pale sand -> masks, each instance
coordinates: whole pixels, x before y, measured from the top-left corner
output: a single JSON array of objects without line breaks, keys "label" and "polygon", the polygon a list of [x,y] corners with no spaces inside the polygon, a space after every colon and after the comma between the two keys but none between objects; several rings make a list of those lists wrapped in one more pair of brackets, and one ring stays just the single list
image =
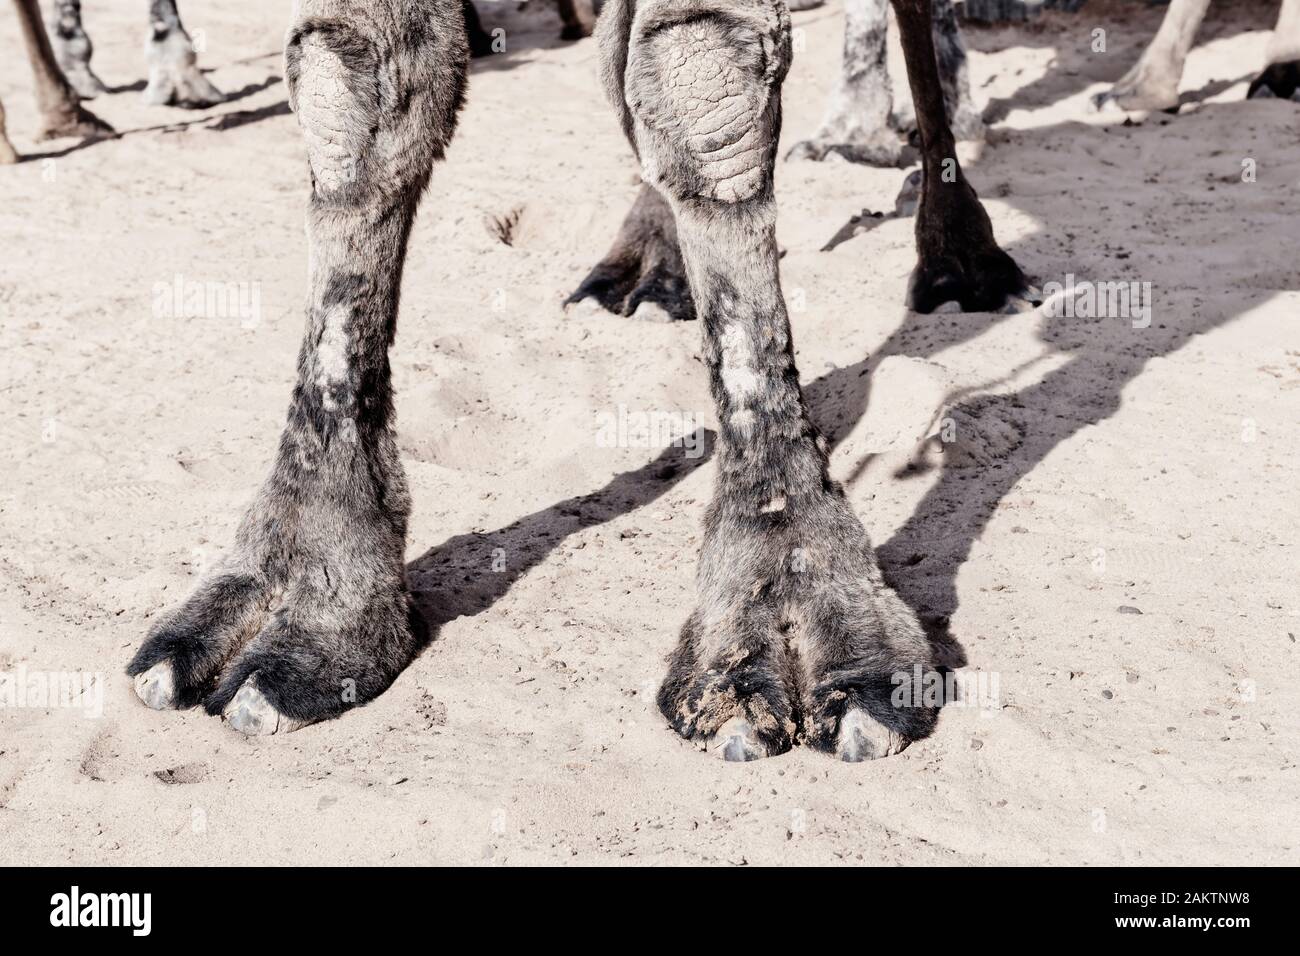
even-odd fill
[{"label": "pale sand", "polygon": [[[951,616],[970,669],[999,675],[996,708],[947,708],[933,737],[884,762],[849,766],[803,750],[755,764],[722,764],[673,736],[652,706],[653,689],[693,599],[692,573],[713,466],[664,475],[653,447],[599,448],[596,415],[627,408],[711,416],[696,327],[563,315],[558,303],[604,251],[636,190],[631,156],[594,80],[594,44],[557,44],[554,12],[484,4],[487,26],[506,24],[513,53],[474,66],[470,99],[448,161],[436,174],[412,239],[395,364],[402,448],[415,502],[409,549],[427,605],[458,616],[378,701],[341,719],[281,738],[246,740],[200,712],[156,713],[138,704],[121,670],[157,612],[180,599],[227,541],[272,455],[293,379],[305,285],[303,147],[278,77],[287,4],[190,4],[187,23],[206,32],[205,63],[222,89],[254,91],[205,115],[146,107],[129,90],[93,104],[125,138],[0,171],[4,479],[0,491],[0,669],[100,671],[108,683],[100,719],[67,708],[0,710],[0,856],[15,863],[1297,863],[1297,777],[1297,425],[1300,408],[1300,103],[1242,102],[1272,25],[1272,4],[1246,3],[1208,23],[1183,80],[1201,105],[1131,127],[1087,113],[1086,96],[1123,71],[1153,30],[1161,11],[1096,0],[1083,15],[970,34],[976,95],[1000,112],[992,147],[968,167],[1004,245],[1039,281],[1136,279],[1154,284],[1153,323],[992,315],[911,315],[900,305],[914,256],[911,220],[893,220],[819,252],[854,213],[891,210],[905,172],[803,162],[778,168],[784,273],[803,373],[819,421],[840,441],[833,462],[905,597]],[[794,16],[804,38],[786,87],[786,146],[814,129],[838,65],[842,15],[835,5]],[[157,317],[153,290],[176,280],[256,283],[261,319]],[[142,78],[140,4],[87,2],[99,73],[113,86]],[[0,90],[19,151],[38,152],[28,76],[12,14],[0,14]],[[909,472],[916,445],[956,408],[958,442],[945,461],[930,442]],[[519,210],[513,247],[498,242],[484,222]],[[1091,54],[1089,31],[1108,28],[1109,54]],[[243,111],[251,122],[215,131],[212,119]],[[1240,181],[1245,157],[1257,160],[1258,182]]]}]

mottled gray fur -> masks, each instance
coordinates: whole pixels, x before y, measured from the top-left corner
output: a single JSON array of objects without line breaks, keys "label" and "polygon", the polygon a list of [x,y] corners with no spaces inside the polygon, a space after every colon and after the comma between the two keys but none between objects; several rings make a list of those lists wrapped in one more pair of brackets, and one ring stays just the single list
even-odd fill
[{"label": "mottled gray fur", "polygon": [[81,98],[91,99],[106,91],[106,87],[89,66],[94,47],[81,23],[81,0],[52,0],[46,7],[46,21],[57,61],[65,76]]},{"label": "mottled gray fur", "polygon": [[[956,155],[949,100],[969,87],[962,44],[948,0],[893,0],[913,102],[925,98],[924,116],[917,110],[917,132],[923,165],[922,196],[917,215],[918,263],[908,297],[915,310],[927,312],[953,300],[969,311],[995,310],[1018,301],[1028,286],[1017,265],[997,246],[988,217],[962,173]],[[648,201],[646,186],[611,248],[568,300],[572,303],[590,296],[612,311],[630,314],[641,301],[659,304],[673,317],[688,318],[695,314],[694,302],[682,298],[683,275],[673,270],[681,260],[665,248],[678,230],[670,204]],[[869,122],[855,127],[851,109],[832,125],[839,130],[856,129],[848,136],[854,144],[838,144],[861,160],[868,157],[859,134],[869,127],[883,129],[889,112],[888,77],[884,67],[886,12],[879,0],[852,0],[846,42],[851,48],[847,63],[865,65],[867,73],[853,78],[851,86],[866,98]],[[869,136],[876,158],[889,158],[888,138],[901,145],[895,132]],[[611,9],[601,20],[631,29],[629,8],[625,3]],[[607,50],[607,76],[621,76],[617,50]],[[968,130],[979,116],[958,106]],[[824,155],[820,145],[807,154]]]},{"label": "mottled gray fur", "polygon": [[151,33],[147,47],[148,81],[143,95],[146,102],[157,105],[170,105],[194,108],[203,108],[224,101],[224,96],[202,73],[198,67],[192,39],[183,27],[174,0],[150,0],[149,20]]},{"label": "mottled gray fur", "polygon": [[[192,39],[183,26],[174,0],[149,0],[149,36],[146,48],[148,77],[143,99],[150,104],[202,108],[224,101],[224,96],[202,73],[198,67]],[[49,13],[49,25],[58,61],[69,81],[83,99],[90,99],[105,91],[105,86],[91,68],[92,44],[81,22],[81,0],[53,0]]]},{"label": "mottled gray fur", "polygon": [[233,550],[182,606],[161,618],[128,668],[143,698],[156,706],[185,706],[200,702],[247,733],[269,732],[336,715],[377,695],[388,686],[423,643],[423,627],[412,610],[405,582],[404,554],[409,498],[395,442],[388,351],[394,336],[407,239],[421,193],[452,135],[466,80],[468,55],[460,0],[302,0],[285,44],[289,96],[306,140],[312,186],[307,215],[310,284],[306,332],[299,358],[297,383],[274,467],[239,528]]},{"label": "mottled gray fur", "polygon": [[675,215],[682,255],[705,340],[705,354],[720,427],[715,495],[706,515],[698,572],[699,603],[685,625],[658,700],[674,729],[734,760],[780,753],[799,741],[853,760],[887,755],[930,730],[933,710],[891,706],[892,676],[932,667],[930,646],[914,616],[882,581],[865,530],[828,472],[827,446],[811,421],[800,389],[778,269],[772,172],[780,126],[780,89],[790,58],[788,13],[778,0],[613,0],[597,25],[606,85],[641,164],[644,180],[662,193]]}]

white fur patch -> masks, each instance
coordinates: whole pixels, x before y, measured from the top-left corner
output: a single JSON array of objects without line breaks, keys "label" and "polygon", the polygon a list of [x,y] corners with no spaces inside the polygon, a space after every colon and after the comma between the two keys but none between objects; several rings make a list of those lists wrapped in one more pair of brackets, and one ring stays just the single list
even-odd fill
[{"label": "white fur patch", "polygon": [[346,328],[349,311],[346,307],[336,306],[325,313],[323,330],[315,352],[316,384],[322,393],[325,410],[335,410],[335,404],[330,396],[330,386],[346,381],[348,373],[348,359],[349,345]]},{"label": "white fur patch", "polygon": [[721,376],[724,388],[734,403],[743,404],[759,392],[761,380],[754,366],[754,355],[748,336],[743,328],[733,323],[726,327],[720,339],[721,355]]}]

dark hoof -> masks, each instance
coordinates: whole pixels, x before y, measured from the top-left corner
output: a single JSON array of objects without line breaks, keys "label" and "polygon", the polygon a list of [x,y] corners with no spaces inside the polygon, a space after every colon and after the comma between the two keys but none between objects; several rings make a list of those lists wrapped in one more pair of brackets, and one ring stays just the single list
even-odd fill
[{"label": "dark hoof", "polygon": [[1269,65],[1250,85],[1247,96],[1248,99],[1275,97],[1281,99],[1295,99],[1300,88],[1300,60]]},{"label": "dark hoof", "polygon": [[909,306],[913,311],[924,314],[931,313],[946,303],[956,302],[963,312],[997,312],[1020,300],[1032,300],[1033,292],[1028,281],[1012,258],[997,246],[977,252],[961,252],[948,255],[937,261],[921,261],[913,275],[909,295]]}]

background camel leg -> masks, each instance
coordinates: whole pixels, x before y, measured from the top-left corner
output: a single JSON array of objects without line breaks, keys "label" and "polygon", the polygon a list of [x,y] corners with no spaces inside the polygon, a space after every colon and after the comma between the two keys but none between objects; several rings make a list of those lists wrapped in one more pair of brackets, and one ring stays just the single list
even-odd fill
[{"label": "background camel leg", "polygon": [[832,155],[873,166],[896,166],[905,164],[904,142],[890,124],[893,93],[887,66],[888,0],[844,0],[844,36],[841,69],[820,126],[811,138],[795,143],[786,158],[820,160]]},{"label": "background camel leg", "polygon": [[66,137],[91,138],[113,134],[112,127],[80,106],[78,95],[64,76],[58,65],[44,27],[37,0],[15,0],[24,41],[34,77],[36,99],[41,118],[37,139],[46,139]]},{"label": "background camel leg", "polygon": [[[821,124],[812,137],[794,144],[787,158],[820,160],[832,155],[873,166],[905,166],[915,161],[915,152],[906,148],[898,133],[915,130],[915,111],[907,84],[895,92],[887,68],[888,0],[846,0],[843,50],[841,70]],[[971,98],[966,50],[950,0],[933,0],[933,33],[945,99],[956,137],[961,140],[983,138],[983,121]]]},{"label": "background camel leg", "polygon": [[893,0],[912,93],[916,108],[922,156],[922,186],[916,221],[918,260],[909,295],[911,308],[919,312],[929,312],[945,302],[957,301],[964,311],[993,311],[1027,292],[1027,283],[1017,264],[997,245],[987,213],[964,176],[956,155],[955,140],[947,121],[941,79],[936,62],[931,25],[930,0]]},{"label": "background camel leg", "polygon": [[865,530],[828,474],[827,445],[809,418],[795,366],[789,321],[779,282],[772,175],[780,126],[780,91],[790,56],[788,12],[780,0],[713,0],[691,6],[688,20],[672,0],[611,0],[598,27],[606,85],[643,166],[643,174],[671,205],[705,342],[704,352],[719,424],[716,489],[706,520],[697,576],[698,606],[683,628],[657,703],[674,730],[728,760],[750,760],[779,753],[800,741],[851,761],[890,755],[930,731],[934,709],[892,707],[890,675],[931,666],[930,647],[917,621],[882,581]]},{"label": "background camel leg", "polygon": [[221,102],[226,98],[199,70],[193,41],[181,23],[175,0],[150,0],[150,34],[146,49],[148,80],[143,96],[147,103],[192,108],[205,108]]},{"label": "background camel leg", "polygon": [[1248,98],[1270,96],[1287,99],[1300,99],[1300,0],[1283,0],[1278,21],[1270,40],[1266,53],[1266,68],[1252,83],[1248,92]]},{"label": "background camel leg", "polygon": [[1138,61],[1110,90],[1093,96],[1093,105],[1099,109],[1110,107],[1138,111],[1175,109],[1179,103],[1178,88],[1186,57],[1194,42],[1195,35],[1209,7],[1210,0],[1173,0],[1154,38]]},{"label": "background camel leg", "polygon": [[427,637],[406,590],[404,550],[409,497],[395,438],[388,352],[394,337],[406,244],[420,197],[451,137],[466,82],[468,52],[459,0],[301,0],[286,42],[286,83],[307,147],[312,186],[307,215],[310,287],[307,326],[298,361],[299,374],[275,464],[238,530],[234,549],[183,605],[160,619],[129,666],[139,697],[155,708],[203,704],[243,733],[283,732],[366,702],[386,689]]},{"label": "background camel leg", "polygon": [[83,99],[91,99],[107,91],[106,87],[91,68],[90,63],[93,52],[92,42],[82,25],[80,0],[53,0],[47,7],[46,23],[58,63],[68,81]]},{"label": "background camel leg", "polygon": [[0,102],[0,165],[9,165],[18,162],[18,154],[9,141],[7,137],[4,108],[2,102]]},{"label": "background camel leg", "polygon": [[564,40],[575,40],[591,36],[596,22],[596,13],[593,0],[558,0],[558,8],[563,25],[560,38]]},{"label": "background camel leg", "polygon": [[651,186],[643,184],[610,249],[566,301],[566,307],[590,299],[616,315],[650,318],[663,315],[672,320],[693,320],[695,314],[681,256],[673,212],[662,196]]}]

